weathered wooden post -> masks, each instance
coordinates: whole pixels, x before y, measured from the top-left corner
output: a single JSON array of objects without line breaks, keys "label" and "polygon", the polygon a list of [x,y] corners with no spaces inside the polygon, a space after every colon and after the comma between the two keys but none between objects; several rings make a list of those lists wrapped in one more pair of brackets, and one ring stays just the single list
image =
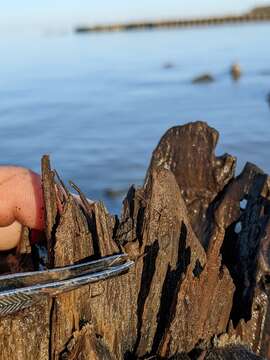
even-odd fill
[{"label": "weathered wooden post", "polygon": [[[135,266],[123,275],[101,282],[85,286],[52,299],[48,298],[29,308],[0,319],[0,358],[13,360],[50,359],[128,360],[135,359],[254,359],[259,358],[249,350],[270,360],[270,307],[269,303],[270,261],[270,182],[268,176],[254,165],[247,164],[241,174],[235,178],[235,158],[229,155],[216,157],[214,153],[219,134],[202,121],[172,128],[164,135],[153,154],[143,187],[136,189],[132,186],[124,200],[121,218],[110,215],[102,203],[79,205],[63,186],[58,185],[58,189],[62,188],[62,210],[60,215],[57,205],[56,182],[48,157],[42,159],[42,171],[44,194],[46,206],[46,243],[50,267],[61,267],[79,262],[88,258],[93,259],[124,252],[135,262]],[[12,266],[8,263],[10,271],[20,271],[26,266],[21,259],[27,259],[27,269],[33,267],[33,251],[30,247],[26,230],[20,253],[1,255],[3,261],[12,255]]]}]

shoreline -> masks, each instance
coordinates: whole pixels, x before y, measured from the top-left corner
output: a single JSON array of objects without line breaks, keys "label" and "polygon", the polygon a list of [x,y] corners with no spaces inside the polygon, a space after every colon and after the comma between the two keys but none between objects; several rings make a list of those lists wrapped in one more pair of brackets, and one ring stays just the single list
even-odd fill
[{"label": "shoreline", "polygon": [[78,34],[85,33],[113,32],[133,31],[140,30],[151,30],[161,28],[182,28],[202,26],[207,26],[228,24],[233,23],[233,24],[255,22],[253,23],[262,22],[270,22],[270,13],[262,14],[257,14],[252,12],[244,15],[234,16],[206,17],[204,18],[182,19],[179,19],[163,21],[134,22],[120,24],[112,24],[92,26],[82,26],[74,28],[74,32]]}]

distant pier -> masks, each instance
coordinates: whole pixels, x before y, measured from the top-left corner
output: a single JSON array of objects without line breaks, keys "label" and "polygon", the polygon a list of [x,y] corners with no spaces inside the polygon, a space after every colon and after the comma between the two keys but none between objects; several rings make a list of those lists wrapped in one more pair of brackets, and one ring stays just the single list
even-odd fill
[{"label": "distant pier", "polygon": [[[75,30],[76,33],[94,32],[117,32],[121,31],[144,30],[149,30],[159,28],[181,28],[201,26],[209,26],[213,25],[245,23],[260,22],[270,22],[270,7],[266,8],[258,8],[248,13],[243,15],[233,16],[228,16],[212,17],[189,19],[180,19],[164,21],[141,22],[121,24],[116,24],[102,25],[86,27],[77,27]],[[264,9],[264,11],[260,10]]]}]

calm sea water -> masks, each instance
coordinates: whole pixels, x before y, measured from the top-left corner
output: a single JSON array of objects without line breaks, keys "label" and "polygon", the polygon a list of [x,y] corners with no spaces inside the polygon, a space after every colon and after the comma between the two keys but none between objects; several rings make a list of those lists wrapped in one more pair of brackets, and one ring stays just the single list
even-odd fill
[{"label": "calm sea water", "polygon": [[[90,198],[103,199],[111,212],[120,212],[121,196],[111,199],[106,193],[106,189],[125,190],[132,184],[141,184],[152,152],[162,134],[171,126],[197,120],[205,120],[220,132],[221,137],[217,153],[228,152],[237,156],[239,171],[246,161],[254,162],[270,173],[270,109],[265,97],[270,91],[270,24],[230,26],[195,29],[106,34],[50,36],[43,35],[11,36],[0,36],[0,152],[2,165],[10,163],[29,167],[40,172],[40,157],[46,153],[50,154],[53,164],[65,181],[71,179],[81,187]],[[214,83],[206,85],[192,85],[191,78],[205,72],[210,72],[217,78]],[[233,82],[228,75],[230,64],[236,61],[242,65],[244,75],[238,83]],[[162,66],[168,62],[175,64],[174,68],[166,69]]]}]

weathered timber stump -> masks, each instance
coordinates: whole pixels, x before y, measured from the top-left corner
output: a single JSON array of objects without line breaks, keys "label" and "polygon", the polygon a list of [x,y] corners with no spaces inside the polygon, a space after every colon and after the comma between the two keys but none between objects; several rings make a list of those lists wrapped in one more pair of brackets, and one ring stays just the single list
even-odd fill
[{"label": "weathered timber stump", "polygon": [[[268,176],[254,165],[248,163],[240,175],[235,177],[236,158],[226,154],[217,158],[214,153],[219,134],[202,121],[172,128],[163,136],[153,154],[144,185],[140,188],[131,187],[124,201],[120,218],[110,215],[102,203],[88,204],[81,192],[82,206],[78,205],[62,183],[57,180],[46,155],[42,160],[42,172],[47,224],[43,244],[48,250],[47,267],[67,266],[88,258],[95,258],[125,252],[135,261],[135,265],[127,274],[102,282],[85,286],[52,299],[45,300],[30,308],[0,319],[0,359],[29,360],[33,359],[56,360],[86,359],[101,360],[161,359],[244,359],[270,358],[270,181]],[[29,242],[29,231],[25,230],[20,248],[12,252],[1,254],[1,272],[16,272],[36,268],[37,250]],[[62,201],[62,212],[58,210],[57,201]]]}]

